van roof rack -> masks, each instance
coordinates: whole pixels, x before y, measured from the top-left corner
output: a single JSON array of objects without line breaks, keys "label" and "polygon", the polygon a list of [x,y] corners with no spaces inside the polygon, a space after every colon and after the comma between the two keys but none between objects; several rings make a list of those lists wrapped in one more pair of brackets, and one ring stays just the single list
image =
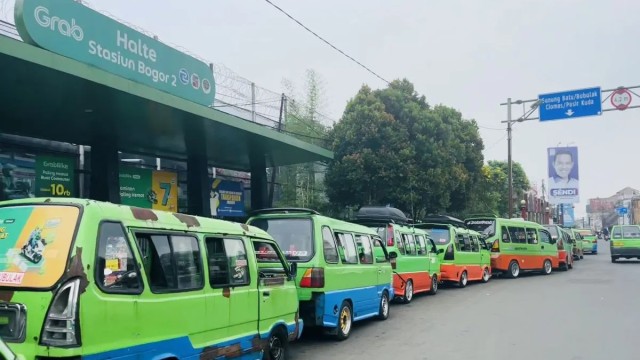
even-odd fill
[{"label": "van roof rack", "polygon": [[359,209],[355,215],[355,221],[360,223],[362,222],[393,223],[405,225],[411,223],[411,220],[399,209],[388,206],[364,206]]},{"label": "van roof rack", "polygon": [[447,215],[429,215],[421,220],[422,223],[441,224],[446,224],[466,228],[466,226],[463,220]]},{"label": "van roof rack", "polygon": [[315,210],[306,208],[296,208],[292,207],[290,208],[268,208],[255,210],[250,212],[251,215],[274,214],[281,213],[285,214],[294,213],[299,213],[317,215],[321,214]]},{"label": "van roof rack", "polygon": [[499,216],[495,214],[491,213],[481,213],[477,214],[471,214],[467,216],[466,215],[466,219],[479,218],[498,218]]}]

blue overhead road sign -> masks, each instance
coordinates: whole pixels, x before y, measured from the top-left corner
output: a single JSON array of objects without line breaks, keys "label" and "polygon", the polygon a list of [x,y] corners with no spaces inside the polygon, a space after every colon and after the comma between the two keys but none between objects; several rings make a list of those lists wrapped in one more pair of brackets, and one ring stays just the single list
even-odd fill
[{"label": "blue overhead road sign", "polygon": [[539,111],[539,115],[540,121],[560,120],[580,117],[601,115],[602,111],[601,98],[601,87],[595,87],[593,88],[581,89],[562,92],[539,95],[538,99],[540,100]]}]

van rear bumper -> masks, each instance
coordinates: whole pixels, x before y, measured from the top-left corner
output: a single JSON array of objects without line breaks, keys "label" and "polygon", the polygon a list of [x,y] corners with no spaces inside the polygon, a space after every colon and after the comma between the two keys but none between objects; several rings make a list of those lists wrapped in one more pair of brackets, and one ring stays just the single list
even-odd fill
[{"label": "van rear bumper", "polygon": [[632,247],[634,248],[617,248],[611,247],[611,256],[630,257],[639,257],[640,259],[640,248]]}]

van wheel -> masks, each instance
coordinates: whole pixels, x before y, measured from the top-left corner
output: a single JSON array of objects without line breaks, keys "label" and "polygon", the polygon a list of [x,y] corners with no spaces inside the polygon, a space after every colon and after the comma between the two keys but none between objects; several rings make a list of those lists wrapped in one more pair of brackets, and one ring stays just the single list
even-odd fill
[{"label": "van wheel", "polygon": [[379,313],[377,317],[380,320],[387,320],[389,316],[389,314],[390,302],[388,293],[385,289],[382,294],[381,298],[380,303]]},{"label": "van wheel", "polygon": [[482,280],[483,283],[487,283],[490,279],[490,275],[489,268],[487,268],[485,267],[483,271]]},{"label": "van wheel", "polygon": [[353,322],[352,309],[351,305],[347,301],[343,301],[340,308],[338,321],[338,325],[337,329],[336,338],[341,341],[345,340],[349,337]]},{"label": "van wheel", "polygon": [[431,288],[429,292],[429,294],[434,295],[437,293],[438,289],[438,282],[437,275],[434,274],[432,277]]},{"label": "van wheel", "polygon": [[408,280],[406,283],[405,288],[405,294],[403,298],[402,299],[403,303],[407,304],[411,302],[413,298],[414,294],[414,289],[412,280]]},{"label": "van wheel", "polygon": [[458,284],[460,288],[465,288],[468,282],[468,275],[466,270],[464,271],[463,271],[460,277],[459,282]]},{"label": "van wheel", "polygon": [[288,348],[289,346],[288,339],[284,331],[280,328],[273,330],[268,339],[267,347],[264,352],[263,360],[283,360],[287,359],[288,355]]},{"label": "van wheel", "polygon": [[508,271],[506,273],[507,277],[512,278],[516,278],[519,276],[520,272],[520,268],[518,263],[516,260],[512,260],[509,265]]},{"label": "van wheel", "polygon": [[617,258],[612,256],[611,258],[611,262],[614,263],[616,263],[617,259]]},{"label": "van wheel", "polygon": [[568,271],[569,267],[569,261],[567,257],[565,260],[565,263],[560,266],[560,270],[564,271]]},{"label": "van wheel", "polygon": [[546,276],[547,275],[551,274],[552,270],[552,265],[551,261],[547,259],[547,260],[544,261],[543,266],[543,272]]}]

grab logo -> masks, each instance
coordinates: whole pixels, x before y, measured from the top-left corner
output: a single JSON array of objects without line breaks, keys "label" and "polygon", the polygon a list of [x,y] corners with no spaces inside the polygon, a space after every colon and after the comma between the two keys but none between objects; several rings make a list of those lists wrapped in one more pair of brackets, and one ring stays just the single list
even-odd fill
[{"label": "grab logo", "polygon": [[44,28],[48,28],[52,31],[57,31],[64,36],[71,37],[77,41],[82,41],[84,37],[84,33],[82,28],[76,24],[76,20],[72,18],[70,22],[55,16],[50,16],[49,9],[43,6],[37,6],[34,11],[34,16],[37,23]]}]

